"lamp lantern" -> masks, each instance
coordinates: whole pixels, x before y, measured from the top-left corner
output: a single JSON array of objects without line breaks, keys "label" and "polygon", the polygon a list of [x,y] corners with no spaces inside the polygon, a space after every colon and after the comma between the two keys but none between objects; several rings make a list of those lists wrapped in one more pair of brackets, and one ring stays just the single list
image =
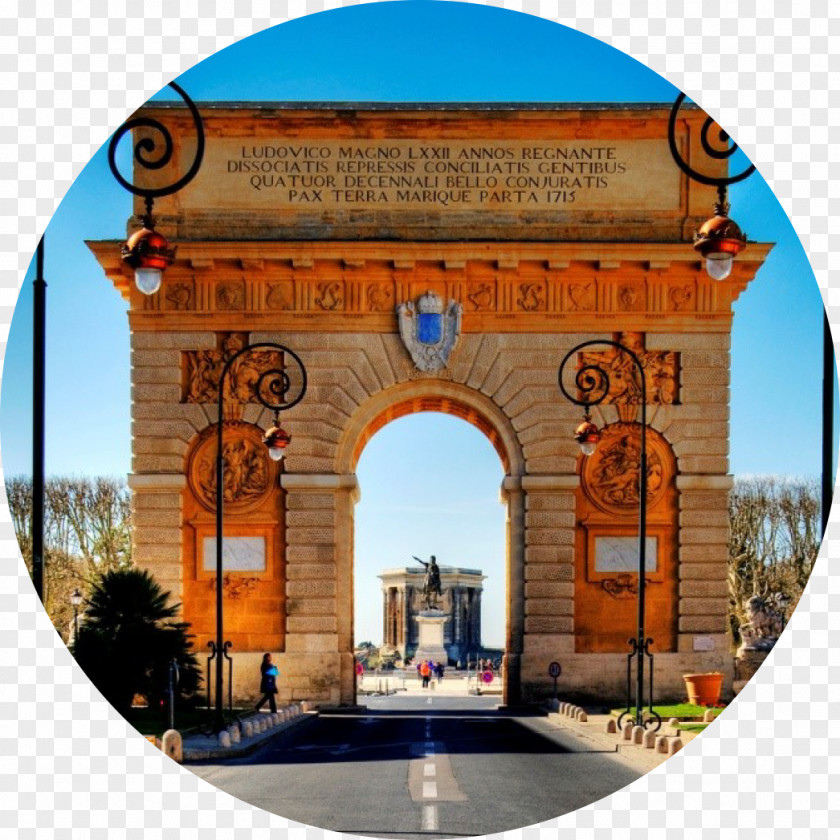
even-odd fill
[{"label": "lamp lantern", "polygon": [[575,429],[574,437],[580,447],[581,451],[584,456],[590,456],[594,453],[601,438],[601,433],[597,426],[592,423],[589,415],[585,413],[583,422]]},{"label": "lamp lantern", "polygon": [[77,588],[70,594],[70,602],[73,607],[77,608],[81,605],[83,601],[83,597],[81,591]]},{"label": "lamp lantern", "polygon": [[714,207],[714,215],[709,219],[695,232],[694,247],[705,259],[706,271],[712,279],[719,281],[726,279],[731,274],[734,258],[746,247],[747,237],[736,223],[728,215],[730,207],[726,197],[726,187],[722,186],[718,188],[719,197]]},{"label": "lamp lantern", "polygon": [[291,435],[279,426],[279,422],[276,416],[273,425],[265,431],[262,441],[268,449],[269,456],[273,461],[280,462],[284,457],[286,448],[291,440]]},{"label": "lamp lantern", "polygon": [[176,249],[170,246],[166,238],[155,229],[153,220],[148,216],[143,219],[144,227],[133,234],[121,247],[122,260],[134,270],[135,282],[139,291],[146,295],[156,294],[161,285],[163,272],[174,262]]}]

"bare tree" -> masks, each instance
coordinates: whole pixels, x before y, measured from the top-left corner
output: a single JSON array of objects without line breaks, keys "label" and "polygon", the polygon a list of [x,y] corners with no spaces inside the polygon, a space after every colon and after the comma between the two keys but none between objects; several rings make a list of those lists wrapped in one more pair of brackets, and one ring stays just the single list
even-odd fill
[{"label": "bare tree", "polygon": [[729,566],[730,623],[736,644],[740,639],[739,628],[745,621],[744,604],[753,595],[779,594],[786,597],[792,610],[800,598],[815,563],[821,539],[820,510],[820,488],[817,480],[758,476],[737,479],[730,495],[729,512],[730,523]]},{"label": "bare tree", "polygon": [[[130,496],[124,481],[114,478],[74,478],[59,477],[48,479],[45,486],[44,559],[44,606],[58,631],[66,640],[73,615],[69,594],[78,587],[84,594],[107,571],[130,565]],[[14,476],[6,480],[6,491],[12,519],[26,566],[32,573],[32,482],[30,477]]]}]

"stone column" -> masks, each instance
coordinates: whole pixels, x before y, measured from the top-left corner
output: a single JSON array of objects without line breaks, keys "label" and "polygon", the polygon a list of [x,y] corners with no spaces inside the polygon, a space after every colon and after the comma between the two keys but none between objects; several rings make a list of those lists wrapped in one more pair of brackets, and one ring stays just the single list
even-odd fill
[{"label": "stone column", "polygon": [[286,674],[293,691],[293,699],[307,699],[322,703],[350,704],[355,702],[355,677],[353,647],[352,508],[357,496],[357,482],[354,475],[311,474],[282,474],[281,485],[286,492],[287,540],[286,556],[287,600]]},{"label": "stone column", "polygon": [[701,651],[710,654],[710,671],[715,660],[725,655],[728,662],[729,642],[727,632],[728,608],[728,547],[729,529],[728,495],[733,483],[732,476],[694,475],[679,475],[677,479],[680,509],[679,581],[679,652],[695,652],[695,637],[702,636]]},{"label": "stone column", "polygon": [[528,686],[546,682],[545,665],[560,654],[574,652],[574,557],[575,535],[575,492],[579,482],[578,475],[554,475],[524,476],[521,480],[523,495],[525,535],[524,540],[524,647],[528,668],[522,676],[523,690],[526,699],[532,693]]},{"label": "stone column", "polygon": [[[507,504],[506,528],[507,532],[507,558],[508,578],[507,583],[509,610],[506,646],[505,681],[503,702],[509,705],[518,704],[521,699],[521,663],[524,647],[526,628],[525,593],[525,564],[526,560],[525,537],[525,496],[521,477],[507,476],[503,481],[501,491],[502,498]],[[480,603],[474,591],[473,598],[475,641],[480,644]]]}]

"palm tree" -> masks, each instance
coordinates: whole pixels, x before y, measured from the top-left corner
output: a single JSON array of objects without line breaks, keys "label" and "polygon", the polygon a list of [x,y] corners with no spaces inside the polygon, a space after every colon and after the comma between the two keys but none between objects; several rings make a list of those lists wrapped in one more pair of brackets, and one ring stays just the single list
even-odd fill
[{"label": "palm tree", "polygon": [[107,700],[124,716],[128,716],[135,695],[144,695],[153,709],[161,704],[166,694],[170,661],[174,659],[179,667],[179,696],[191,696],[197,689],[201,677],[190,643],[189,624],[175,620],[180,604],[168,604],[169,596],[147,571],[130,567],[110,570],[100,577],[91,590],[78,636],[73,646],[73,653],[78,663]]}]

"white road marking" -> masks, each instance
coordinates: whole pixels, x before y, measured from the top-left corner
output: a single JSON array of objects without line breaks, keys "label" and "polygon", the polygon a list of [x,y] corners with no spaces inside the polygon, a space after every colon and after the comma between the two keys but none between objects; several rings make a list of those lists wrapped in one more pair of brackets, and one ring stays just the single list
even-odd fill
[{"label": "white road marking", "polygon": [[424,799],[433,799],[437,798],[437,783],[433,781],[431,782],[423,782],[423,792],[422,794]]},{"label": "white road marking", "polygon": [[430,705],[432,704],[432,699],[433,698],[429,697],[427,699],[427,704]]},{"label": "white road marking", "polygon": [[424,764],[424,776],[436,776],[436,766],[433,764]]},{"label": "white road marking", "polygon": [[421,831],[438,831],[438,810],[436,805],[424,805],[423,810],[421,826]]}]

